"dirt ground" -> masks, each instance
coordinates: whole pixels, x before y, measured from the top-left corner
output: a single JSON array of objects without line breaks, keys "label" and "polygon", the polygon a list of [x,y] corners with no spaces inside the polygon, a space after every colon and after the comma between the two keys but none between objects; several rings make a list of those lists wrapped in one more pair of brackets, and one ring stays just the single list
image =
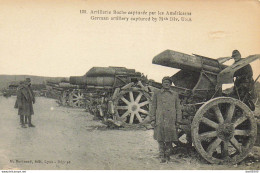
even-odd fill
[{"label": "dirt ground", "polygon": [[158,147],[156,142],[153,138],[153,130],[100,130],[103,124],[97,120],[93,120],[93,116],[81,109],[77,109],[60,107],[56,104],[56,100],[38,97],[34,106],[35,115],[33,115],[33,123],[37,126],[34,128],[21,128],[19,124],[19,118],[17,114],[17,109],[13,108],[15,101],[15,97],[8,98],[0,97],[0,134],[1,138],[0,145],[0,169],[20,169],[24,170],[47,169],[68,169],[73,170],[100,169],[104,169],[108,170],[113,169],[142,169],[211,169],[251,169],[260,170],[260,147],[255,147],[250,155],[241,164],[231,166],[207,164],[194,150],[190,150],[184,149],[171,157],[171,162],[167,163],[160,163],[158,157]]}]

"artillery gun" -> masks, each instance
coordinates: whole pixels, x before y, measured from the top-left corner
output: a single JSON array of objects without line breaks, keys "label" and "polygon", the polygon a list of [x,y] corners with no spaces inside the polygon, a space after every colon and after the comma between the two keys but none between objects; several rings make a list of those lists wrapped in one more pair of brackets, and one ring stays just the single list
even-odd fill
[{"label": "artillery gun", "polygon": [[[12,81],[8,86],[8,87],[2,90],[3,94],[3,96],[7,98],[12,96],[16,96],[17,90],[17,89],[19,86],[19,81]],[[32,84],[31,87],[35,95],[35,96],[39,97],[37,96],[42,96],[46,93],[44,91],[45,89],[45,85],[43,84]]]},{"label": "artillery gun", "polygon": [[[184,138],[183,142],[175,143],[178,145],[191,145],[193,144],[199,154],[210,163],[223,164],[235,164],[243,160],[248,154],[254,145],[257,135],[257,126],[254,114],[250,108],[243,101],[231,96],[223,96],[222,89],[222,84],[233,83],[233,76],[236,71],[241,68],[259,58],[260,58],[260,55],[252,55],[243,59],[238,63],[229,66],[223,65],[220,61],[202,56],[198,55],[190,55],[170,50],[166,50],[153,58],[153,64],[154,64],[180,69],[182,69],[171,77],[174,85],[171,90],[178,92],[181,101],[183,116],[182,125],[179,126],[178,132],[180,141]],[[156,88],[161,88],[161,84],[154,82],[149,83]]]},{"label": "artillery gun", "polygon": [[19,85],[18,83],[12,82],[10,82],[12,83],[8,85],[8,88],[2,90],[3,94],[3,96],[7,98],[13,96],[15,96],[17,91],[17,89]]},{"label": "artillery gun", "polygon": [[124,67],[92,67],[84,76],[71,76],[67,81],[65,80],[59,83],[48,81],[48,85],[59,92],[60,92],[60,97],[59,101],[62,105],[85,108],[91,113],[103,119],[112,118],[120,120],[130,124],[137,124],[143,121],[148,114],[150,101],[151,101],[151,89],[146,85],[148,81],[146,77],[139,72],[137,72],[133,69],[128,69]]}]

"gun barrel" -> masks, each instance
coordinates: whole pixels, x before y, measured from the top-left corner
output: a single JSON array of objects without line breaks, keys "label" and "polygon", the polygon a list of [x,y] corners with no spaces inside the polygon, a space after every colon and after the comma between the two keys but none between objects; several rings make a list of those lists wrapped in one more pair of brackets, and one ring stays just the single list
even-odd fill
[{"label": "gun barrel", "polygon": [[115,77],[111,76],[99,77],[89,77],[85,75],[86,76],[71,76],[70,79],[70,83],[76,85],[82,85],[99,86],[113,86],[115,82]]},{"label": "gun barrel", "polygon": [[76,85],[81,85],[85,84],[84,81],[85,83],[84,76],[70,76],[69,81],[71,84]]},{"label": "gun barrel", "polygon": [[70,83],[76,85],[80,85],[99,86],[113,86],[118,83],[115,81],[119,80],[116,78],[120,77],[124,80],[126,81],[130,79],[131,78],[140,77],[143,75],[139,72],[136,72],[135,69],[128,69],[124,67],[93,67],[83,76],[71,76],[69,80]]},{"label": "gun barrel", "polygon": [[153,58],[153,64],[156,64],[164,66],[186,70],[197,71],[201,71],[202,69],[208,71],[215,73],[219,73],[222,69],[226,68],[226,66],[221,64],[219,64],[218,60],[209,58],[203,56],[197,55],[194,56],[178,52],[170,50],[166,50]]}]

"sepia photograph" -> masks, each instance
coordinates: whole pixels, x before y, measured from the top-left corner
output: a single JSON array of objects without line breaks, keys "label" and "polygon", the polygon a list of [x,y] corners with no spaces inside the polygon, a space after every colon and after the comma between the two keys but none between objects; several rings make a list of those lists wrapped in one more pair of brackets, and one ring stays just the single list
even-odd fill
[{"label": "sepia photograph", "polygon": [[63,170],[236,170],[258,173],[260,166],[260,21],[260,0],[200,0],[196,1],[186,0],[36,0],[0,0],[0,154],[0,170],[4,171]]}]

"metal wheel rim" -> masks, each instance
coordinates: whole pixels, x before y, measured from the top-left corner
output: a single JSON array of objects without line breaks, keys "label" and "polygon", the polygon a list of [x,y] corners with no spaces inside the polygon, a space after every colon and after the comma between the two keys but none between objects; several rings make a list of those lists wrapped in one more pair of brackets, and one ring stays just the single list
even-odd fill
[{"label": "metal wheel rim", "polygon": [[[204,159],[211,163],[222,164],[234,164],[239,162],[243,160],[248,154],[253,147],[256,139],[257,133],[257,125],[254,116],[252,112],[245,104],[238,100],[233,98],[227,97],[220,97],[211,100],[205,103],[197,112],[193,120],[192,125],[192,140],[194,145],[196,149]],[[210,130],[203,133],[199,132],[200,128],[203,129],[203,124],[217,130]],[[210,119],[206,116],[211,115],[207,112],[211,110],[215,115],[215,120]],[[229,106],[224,113],[220,107],[225,104]],[[211,141],[207,147],[203,146],[203,143],[207,142],[207,140]],[[246,123],[250,125],[248,126],[242,125]],[[248,129],[241,129],[242,127]],[[221,149],[218,151],[219,147]]]}]

